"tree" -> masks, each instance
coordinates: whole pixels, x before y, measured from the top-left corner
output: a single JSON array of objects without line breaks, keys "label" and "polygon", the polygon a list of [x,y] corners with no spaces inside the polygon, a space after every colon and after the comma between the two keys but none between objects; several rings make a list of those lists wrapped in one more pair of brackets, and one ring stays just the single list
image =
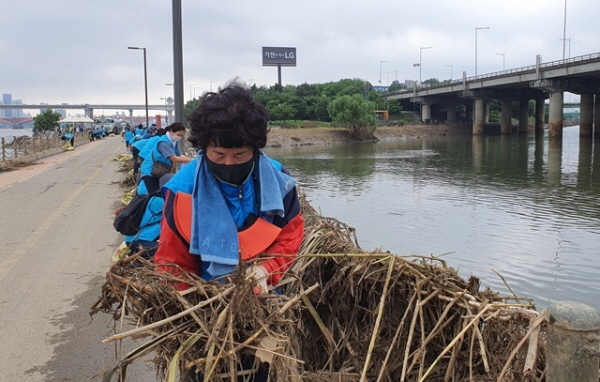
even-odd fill
[{"label": "tree", "polygon": [[187,104],[184,105],[184,114],[185,116],[189,116],[193,110],[195,110],[200,104],[201,103],[200,98],[195,98],[185,103]]},{"label": "tree", "polygon": [[289,104],[285,103],[279,103],[274,101],[270,101],[266,107],[269,113],[271,120],[276,120],[283,121],[293,119],[295,114],[297,111],[294,107]]},{"label": "tree", "polygon": [[51,109],[47,109],[33,118],[34,124],[33,132],[38,133],[50,131],[55,131],[59,126],[58,120],[60,120],[61,114],[55,112]]},{"label": "tree", "polygon": [[328,109],[329,114],[333,122],[348,129],[351,135],[357,139],[362,140],[375,140],[374,133],[377,125],[377,121],[375,117],[375,108],[373,103],[365,101],[363,96],[357,94],[350,96],[342,96],[335,99],[329,104]]}]

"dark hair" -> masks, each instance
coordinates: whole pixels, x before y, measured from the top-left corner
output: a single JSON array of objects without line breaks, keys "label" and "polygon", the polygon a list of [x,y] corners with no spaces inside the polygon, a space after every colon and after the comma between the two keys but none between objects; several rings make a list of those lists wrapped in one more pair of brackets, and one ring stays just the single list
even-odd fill
[{"label": "dark hair", "polygon": [[165,128],[166,131],[171,132],[185,131],[185,126],[180,122],[176,122],[170,125]]},{"label": "dark hair", "polygon": [[156,130],[156,134],[154,135],[158,136],[162,136],[166,134],[167,130],[166,128],[161,128],[163,127],[160,128]]},{"label": "dark hair", "polygon": [[210,144],[226,148],[235,148],[249,146],[256,150],[266,147],[268,129],[267,125],[268,119],[268,113],[265,107],[253,98],[250,90],[240,83],[233,81],[224,88],[216,93],[211,92],[207,93],[201,98],[199,106],[191,112],[188,118],[191,127],[189,141],[195,149],[205,149]]}]

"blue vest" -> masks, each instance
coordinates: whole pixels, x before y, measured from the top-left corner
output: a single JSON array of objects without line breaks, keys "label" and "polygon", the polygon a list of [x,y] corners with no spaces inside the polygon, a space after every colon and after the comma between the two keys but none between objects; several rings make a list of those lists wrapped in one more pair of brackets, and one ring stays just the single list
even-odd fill
[{"label": "blue vest", "polygon": [[[172,165],[172,161],[168,158],[166,158],[162,155],[158,149],[158,144],[161,142],[165,142],[170,145],[172,144],[167,135],[166,135],[150,140],[150,142],[144,146],[144,157],[140,151],[140,155],[145,159],[141,164],[140,171],[142,175],[150,176],[152,174],[152,170],[154,166],[154,161],[158,161],[168,165]],[[146,147],[148,149],[146,152]]]},{"label": "blue vest", "polygon": [[125,133],[124,137],[125,141],[126,142],[128,143],[131,139],[133,136],[133,132],[130,130],[126,130]]}]

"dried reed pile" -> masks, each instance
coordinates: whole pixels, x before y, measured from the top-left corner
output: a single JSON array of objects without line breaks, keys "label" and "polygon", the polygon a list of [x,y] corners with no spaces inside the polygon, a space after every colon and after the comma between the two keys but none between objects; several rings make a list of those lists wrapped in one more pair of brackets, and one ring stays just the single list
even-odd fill
[{"label": "dried reed pile", "polygon": [[5,171],[13,171],[18,169],[24,167],[30,166],[35,164],[37,164],[30,160],[12,159],[8,159],[10,160],[0,160],[0,172]]},{"label": "dried reed pile", "polygon": [[[384,253],[366,253],[359,248],[353,229],[334,219],[322,217],[303,199],[302,206],[306,222],[305,237],[299,258],[280,284],[281,295],[257,296],[252,293],[252,286],[242,277],[244,269],[221,282],[205,282],[191,275],[177,277],[157,273],[151,265],[133,256],[113,265],[108,272],[100,300],[92,307],[92,313],[103,311],[113,315],[115,323],[128,318],[137,329],[116,334],[104,341],[120,340],[129,337],[149,336],[146,343],[123,358],[106,376],[107,381],[117,372],[123,375],[128,364],[153,350],[160,375],[169,381],[178,381],[179,370],[199,370],[207,381],[235,381],[242,373],[238,364],[255,354],[258,359],[269,362],[271,381],[542,381],[545,367],[543,317],[530,304],[516,297],[502,297],[489,290],[480,291],[478,279],[463,280],[439,258],[410,258]],[[184,292],[175,292],[171,285],[182,281],[193,286]]]},{"label": "dried reed pile", "polygon": [[136,184],[135,179],[133,175],[133,158],[132,154],[119,154],[112,160],[119,162],[119,166],[118,171],[127,173],[127,176],[123,180],[119,182],[119,185],[124,188],[133,188]]}]

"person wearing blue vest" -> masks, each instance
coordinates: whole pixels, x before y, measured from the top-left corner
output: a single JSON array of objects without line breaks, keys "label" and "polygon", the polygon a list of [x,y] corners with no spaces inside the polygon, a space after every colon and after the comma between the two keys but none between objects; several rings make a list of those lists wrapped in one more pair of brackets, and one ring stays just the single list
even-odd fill
[{"label": "person wearing blue vest", "polygon": [[69,141],[71,147],[74,147],[74,134],[70,133],[67,133],[61,136],[61,140],[65,141]]},{"label": "person wearing blue vest", "polygon": [[[162,213],[164,202],[161,192],[157,192],[155,196],[151,196],[146,206],[146,209],[140,223],[139,230],[135,235],[125,235],[124,239],[127,246],[134,254],[139,250],[145,250],[140,256],[149,261],[154,255],[158,246],[158,239],[160,235],[160,224],[162,217]],[[136,190],[139,195],[148,195],[148,188],[145,182],[140,182]],[[158,183],[158,187],[164,186],[172,176],[172,173],[162,176]]]},{"label": "person wearing blue vest", "polygon": [[130,140],[133,138],[134,134],[131,127],[127,126],[125,129],[124,134],[124,141],[126,145],[126,150],[129,152],[131,149],[130,144]]},{"label": "person wearing blue vest", "polygon": [[140,140],[134,142],[131,146],[131,152],[133,156],[134,161],[134,165],[133,169],[135,178],[139,173],[139,169],[144,159],[144,157],[141,153],[143,149],[153,138],[162,136],[166,134],[166,129],[156,129],[147,134]]},{"label": "person wearing blue vest", "polygon": [[138,124],[140,125],[136,126],[135,133],[135,135],[143,135],[145,132],[145,130],[142,124]]},{"label": "person wearing blue vest", "polygon": [[[268,129],[268,113],[265,107],[253,98],[250,90],[241,83],[232,82],[216,93],[209,92],[203,96],[199,105],[188,117],[190,124],[190,144],[200,152],[192,162],[181,169],[162,189],[165,201],[158,249],[154,257],[158,272],[178,276],[184,273],[196,275],[207,281],[221,279],[237,270],[245,273],[256,294],[277,293],[278,284],[293,263],[303,240],[304,226],[295,180],[281,163],[268,157],[262,149],[266,146]],[[239,350],[238,367],[245,371],[244,380],[259,382],[268,380],[270,365],[252,354],[250,349]],[[193,367],[188,372],[188,381],[203,381],[203,367]],[[180,291],[190,286],[184,281],[172,285]]]},{"label": "person wearing blue vest", "polygon": [[144,146],[144,159],[141,165],[140,170],[142,180],[146,177],[153,177],[157,179],[163,174],[157,174],[155,170],[159,167],[172,167],[174,163],[181,164],[188,163],[193,159],[183,155],[178,143],[185,135],[185,126],[181,123],[177,122],[167,127],[166,134],[156,139],[152,140]]}]

